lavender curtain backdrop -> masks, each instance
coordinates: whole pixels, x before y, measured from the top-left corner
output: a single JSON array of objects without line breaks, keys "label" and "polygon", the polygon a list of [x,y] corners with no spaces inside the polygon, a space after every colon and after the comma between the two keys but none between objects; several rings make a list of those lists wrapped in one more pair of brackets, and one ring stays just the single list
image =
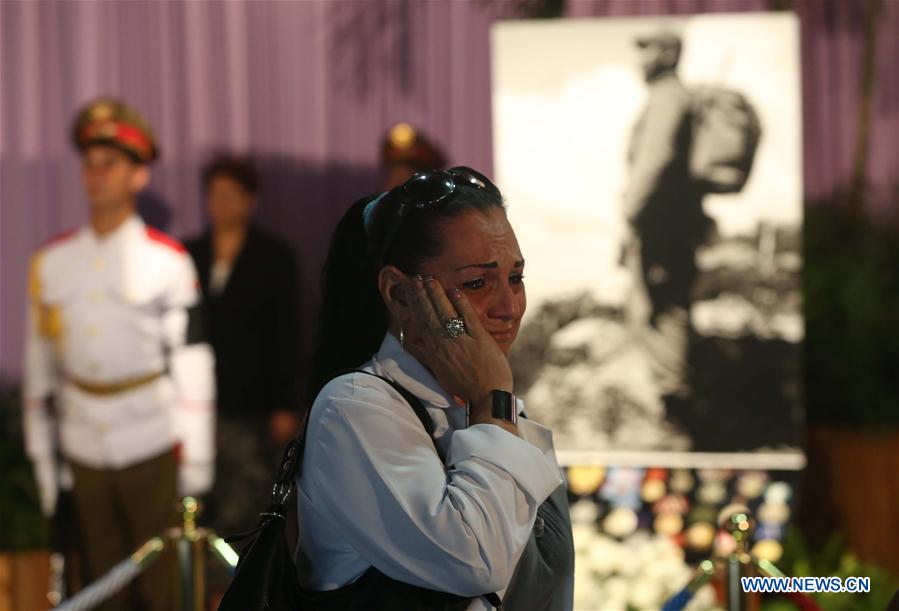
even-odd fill
[{"label": "lavender curtain backdrop", "polygon": [[[104,2],[4,1],[0,3],[0,353],[0,380],[14,381],[19,377],[28,256],[48,236],[84,221],[86,206],[80,184],[78,161],[68,140],[69,122],[80,105],[101,94],[121,96],[143,111],[155,127],[163,153],[140,209],[149,220],[182,238],[203,228],[198,179],[199,168],[211,152],[222,149],[250,152],[261,161],[267,184],[259,222],[290,239],[301,258],[304,341],[310,337],[317,300],[317,279],[331,229],[351,201],[378,188],[377,145],[387,126],[402,119],[421,125],[446,147],[451,162],[491,169],[489,28],[493,20],[510,17],[520,3],[479,0],[418,2],[414,1]],[[868,3],[864,0],[812,0],[791,2],[801,19],[803,75],[806,195],[809,200],[822,201],[850,187],[857,153]],[[881,0],[877,26],[874,87],[870,102],[870,137],[865,167],[868,212],[896,220],[899,126],[899,2]],[[768,10],[771,2],[758,0],[568,0],[566,17]]]}]

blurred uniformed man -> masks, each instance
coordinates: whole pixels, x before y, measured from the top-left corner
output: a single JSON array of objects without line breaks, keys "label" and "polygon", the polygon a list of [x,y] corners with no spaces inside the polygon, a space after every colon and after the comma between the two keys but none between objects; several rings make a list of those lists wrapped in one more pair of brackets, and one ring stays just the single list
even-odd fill
[{"label": "blurred uniformed man", "polygon": [[[108,99],[90,104],[76,119],[72,134],[83,161],[83,182],[90,205],[90,222],[50,241],[36,252],[31,262],[30,307],[25,350],[24,427],[27,453],[33,462],[44,514],[51,515],[55,506],[61,462],[72,468],[73,498],[90,578],[97,579],[143,542],[176,523],[175,500],[181,494],[199,495],[210,488],[213,477],[214,442],[213,359],[209,346],[203,343],[199,318],[197,274],[187,252],[179,242],[148,226],[136,215],[136,195],[150,180],[149,164],[158,156],[153,134],[142,118],[120,101]],[[175,606],[173,571],[162,557],[139,579],[140,601],[136,606],[123,591],[105,604],[102,609],[171,609]]]},{"label": "blurred uniformed man", "polygon": [[396,124],[389,129],[381,144],[381,163],[385,178],[384,190],[389,190],[404,183],[415,173],[420,171],[446,169],[446,159],[443,153],[422,131],[407,123],[402,122]]},{"label": "blurred uniformed man", "polygon": [[687,359],[689,344],[689,311],[692,288],[696,277],[695,250],[705,239],[712,223],[702,208],[703,190],[690,175],[689,160],[692,138],[691,96],[676,74],[682,45],[680,36],[668,31],[659,31],[636,39],[641,65],[649,94],[646,104],[633,128],[628,155],[629,179],[624,198],[624,210],[632,235],[627,262],[642,302],[631,308],[632,321],[643,325],[641,338],[645,341],[660,390],[665,397],[678,398],[688,391]]}]

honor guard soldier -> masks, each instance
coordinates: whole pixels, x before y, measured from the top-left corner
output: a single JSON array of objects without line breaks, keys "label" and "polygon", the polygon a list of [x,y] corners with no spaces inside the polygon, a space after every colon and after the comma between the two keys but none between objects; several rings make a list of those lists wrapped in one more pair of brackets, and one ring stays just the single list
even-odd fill
[{"label": "honor guard soldier", "polygon": [[[90,205],[90,223],[58,236],[38,250],[31,261],[29,317],[25,352],[24,427],[27,453],[33,462],[44,514],[54,513],[61,464],[70,466],[73,478],[72,494],[90,580],[96,580],[146,540],[176,523],[175,501],[179,495],[200,495],[212,487],[214,450],[214,365],[211,350],[204,342],[199,318],[197,273],[187,252],[179,242],[145,224],[136,214],[136,195],[150,180],[149,164],[158,156],[151,128],[137,113],[118,100],[106,99],[90,104],[76,119],[72,135],[83,160],[83,183]],[[138,580],[140,603],[135,606],[124,590],[108,601],[102,609],[171,609],[175,606],[172,568],[160,557]]]},{"label": "honor guard soldier", "polygon": [[381,167],[385,178],[384,190],[389,190],[404,183],[416,172],[446,168],[446,157],[440,148],[435,144],[420,130],[408,123],[402,122],[392,126],[382,140],[380,154]]}]

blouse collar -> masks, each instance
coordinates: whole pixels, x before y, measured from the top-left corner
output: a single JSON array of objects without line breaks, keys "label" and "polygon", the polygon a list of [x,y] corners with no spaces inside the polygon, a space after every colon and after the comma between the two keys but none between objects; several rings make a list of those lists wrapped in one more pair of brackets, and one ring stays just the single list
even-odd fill
[{"label": "blouse collar", "polygon": [[432,406],[445,409],[455,404],[453,397],[443,389],[431,373],[413,356],[404,350],[397,339],[392,333],[387,332],[377,353],[373,358],[372,363],[375,373],[381,373],[394,380],[418,398]]}]

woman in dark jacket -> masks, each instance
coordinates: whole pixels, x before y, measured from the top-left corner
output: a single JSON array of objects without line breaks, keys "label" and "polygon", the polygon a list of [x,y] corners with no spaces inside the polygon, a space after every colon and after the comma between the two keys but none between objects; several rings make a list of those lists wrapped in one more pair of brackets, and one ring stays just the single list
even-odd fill
[{"label": "woman in dark jacket", "polygon": [[273,473],[272,463],[277,459],[284,443],[296,433],[298,400],[298,305],[295,256],[288,244],[256,227],[252,221],[260,190],[259,176],[250,162],[238,157],[223,156],[215,158],[203,172],[203,189],[210,221],[209,231],[186,244],[197,268],[202,289],[204,318],[210,343],[215,351],[218,408],[216,481],[208,501],[207,515],[217,533],[232,534],[254,526]]}]

